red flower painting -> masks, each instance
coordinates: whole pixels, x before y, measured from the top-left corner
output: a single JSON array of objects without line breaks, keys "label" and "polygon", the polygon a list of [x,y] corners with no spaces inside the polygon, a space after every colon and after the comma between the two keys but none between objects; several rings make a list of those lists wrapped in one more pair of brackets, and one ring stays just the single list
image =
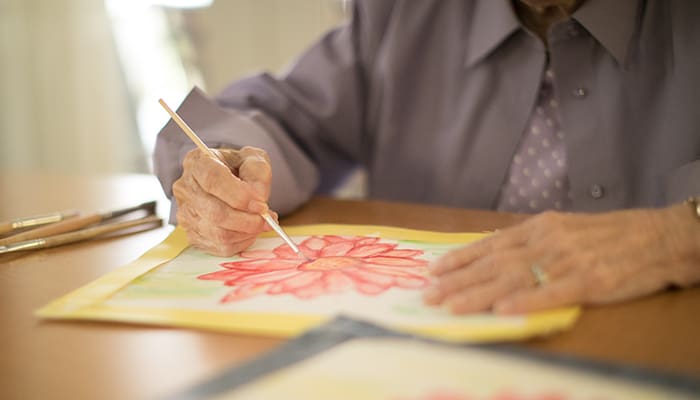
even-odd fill
[{"label": "red flower painting", "polygon": [[425,269],[427,261],[416,257],[423,254],[423,250],[405,249],[397,249],[397,244],[383,243],[376,237],[322,235],[309,237],[299,244],[299,248],[308,259],[300,258],[285,243],[271,250],[251,250],[242,252],[240,256],[243,260],[222,263],[223,270],[205,274],[197,278],[204,280],[219,280],[235,288],[220,300],[223,304],[264,294],[270,296],[290,294],[300,299],[308,299],[327,294],[344,292],[353,289],[359,293],[371,296],[380,294],[391,288],[418,289],[426,286],[428,282]]}]

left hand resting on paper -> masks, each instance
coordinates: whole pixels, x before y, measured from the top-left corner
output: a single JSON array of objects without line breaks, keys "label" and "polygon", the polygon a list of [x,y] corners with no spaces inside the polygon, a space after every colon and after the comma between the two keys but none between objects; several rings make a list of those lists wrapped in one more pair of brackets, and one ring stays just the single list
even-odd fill
[{"label": "left hand resting on paper", "polygon": [[[498,232],[476,243],[451,251],[429,267],[436,280],[424,293],[424,301],[431,305],[445,305],[451,312],[459,314],[492,310],[501,314],[514,314],[576,304],[602,304],[640,297],[673,285],[684,287],[700,282],[700,223],[686,204],[680,204],[659,210],[645,209],[619,211],[600,214],[579,214],[547,212],[532,217],[522,223]],[[531,268],[535,264],[546,276],[545,282],[538,284]]]}]

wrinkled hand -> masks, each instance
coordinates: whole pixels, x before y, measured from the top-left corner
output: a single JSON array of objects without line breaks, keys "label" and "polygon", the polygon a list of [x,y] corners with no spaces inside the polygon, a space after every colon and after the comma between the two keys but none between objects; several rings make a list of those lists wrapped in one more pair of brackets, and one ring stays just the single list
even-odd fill
[{"label": "wrinkled hand", "polygon": [[[245,147],[239,150],[227,149],[214,150],[219,156],[221,160],[214,158],[198,149],[194,149],[187,154],[183,163],[183,174],[173,185],[173,193],[178,206],[177,215],[178,224],[185,229],[190,244],[213,255],[230,256],[243,250],[251,245],[259,233],[269,229],[259,214],[268,210],[267,203],[270,194],[271,178],[271,168],[269,158],[263,150],[251,147]],[[278,218],[275,213],[270,212],[274,219]]]},{"label": "wrinkled hand", "polygon": [[[459,314],[492,310],[501,314],[514,314],[576,304],[600,304],[625,300],[649,294],[671,285],[688,286],[700,282],[700,223],[684,203],[675,206],[658,210],[641,209],[597,214],[575,214],[548,212],[534,216],[520,224],[498,232],[476,243],[451,251],[430,266],[430,271],[435,277],[435,283],[424,291],[424,301],[431,305],[445,305],[451,312]],[[547,276],[547,282],[538,285],[530,268],[537,264]]]}]

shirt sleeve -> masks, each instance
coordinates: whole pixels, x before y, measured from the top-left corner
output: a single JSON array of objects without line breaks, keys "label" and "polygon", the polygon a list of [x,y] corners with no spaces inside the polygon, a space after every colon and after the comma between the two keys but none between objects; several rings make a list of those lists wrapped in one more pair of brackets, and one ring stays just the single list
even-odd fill
[{"label": "shirt sleeve", "polygon": [[667,181],[666,199],[668,204],[672,204],[680,202],[692,196],[700,196],[700,160],[695,160],[676,169],[671,173]]},{"label": "shirt sleeve", "polygon": [[[254,146],[268,151],[272,164],[273,176],[270,207],[283,216],[305,202],[315,192],[328,192],[367,157],[368,145],[365,127],[365,70],[372,62],[371,56],[381,35],[378,31],[382,25],[381,19],[387,16],[391,1],[358,1],[354,3],[352,18],[348,23],[330,31],[298,58],[288,72],[278,77],[268,73],[263,73],[234,82],[212,100],[201,91],[196,88],[187,96],[178,111],[209,147],[231,147]],[[154,157],[154,169],[167,195],[172,198],[172,184],[182,173],[182,164],[185,154],[194,147],[173,121],[169,121],[158,135]],[[175,206],[174,202],[170,218],[174,222]]]}]

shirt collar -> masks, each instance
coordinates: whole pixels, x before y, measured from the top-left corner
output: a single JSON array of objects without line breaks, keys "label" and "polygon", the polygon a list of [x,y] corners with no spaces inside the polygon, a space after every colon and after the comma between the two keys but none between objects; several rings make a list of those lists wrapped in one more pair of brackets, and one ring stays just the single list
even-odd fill
[{"label": "shirt collar", "polygon": [[[573,15],[573,18],[589,31],[616,60],[620,65],[624,65],[630,43],[634,35],[640,7],[640,0],[586,0]],[[486,56],[501,44],[509,36],[515,31],[522,28],[520,22],[512,7],[511,0],[479,0],[474,2],[474,8],[470,25],[467,34],[467,52],[465,64],[468,68]]]},{"label": "shirt collar", "polygon": [[640,0],[586,0],[572,16],[616,59],[619,65],[624,65],[628,54],[628,50],[635,33],[639,19]]},{"label": "shirt collar", "polygon": [[472,21],[470,21],[470,27],[467,32],[467,53],[465,61],[466,66],[471,66],[486,56],[497,47],[509,36],[515,31],[520,28],[520,23],[515,13],[509,0],[480,0],[473,3]]}]

